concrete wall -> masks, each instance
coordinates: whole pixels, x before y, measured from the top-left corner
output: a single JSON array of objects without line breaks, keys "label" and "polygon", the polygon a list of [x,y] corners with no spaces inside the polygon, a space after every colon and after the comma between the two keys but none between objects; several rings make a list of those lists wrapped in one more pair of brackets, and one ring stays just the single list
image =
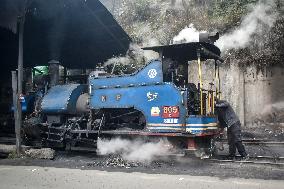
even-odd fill
[{"label": "concrete wall", "polygon": [[[239,116],[242,123],[247,127],[254,127],[263,124],[267,124],[274,123],[272,124],[284,123],[284,68],[279,66],[267,67],[260,70],[255,66],[239,67],[239,64],[237,60],[231,61],[227,60],[225,65],[220,66],[221,88],[222,93],[221,98],[229,101],[236,112]],[[215,83],[214,76],[214,62],[207,61],[209,62],[203,62],[202,66],[203,74],[203,87],[208,88],[210,82]],[[198,85],[198,66],[196,61],[189,63],[189,81]]]},{"label": "concrete wall", "polygon": [[279,123],[284,123],[284,68],[279,66],[267,67],[260,70],[253,66],[251,66],[246,68],[245,73],[245,103],[246,121],[247,125],[252,126],[258,126],[264,122],[276,124]]}]

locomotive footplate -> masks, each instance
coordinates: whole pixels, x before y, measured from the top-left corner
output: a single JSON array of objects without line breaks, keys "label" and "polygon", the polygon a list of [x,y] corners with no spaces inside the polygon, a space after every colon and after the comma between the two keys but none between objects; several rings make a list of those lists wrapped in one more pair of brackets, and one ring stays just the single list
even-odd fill
[{"label": "locomotive footplate", "polygon": [[[149,136],[174,137],[185,137],[190,138],[202,136],[212,136],[217,135],[220,133],[218,132],[205,133],[199,134],[179,133],[164,133],[152,132],[137,130],[104,130],[106,131],[101,131],[101,134],[121,135],[134,135]],[[74,131],[77,132],[79,131]],[[73,130],[72,132],[74,132]]]},{"label": "locomotive footplate", "polygon": [[[129,130],[107,130],[99,132],[102,134],[122,135],[133,135],[150,136],[173,136],[173,137],[177,136],[182,137],[188,137],[192,138],[193,137],[208,136],[212,136],[220,134],[219,132],[202,133],[198,134],[180,133],[160,133],[143,131],[137,130],[133,131]],[[71,133],[78,133],[76,134],[83,133],[97,133],[100,131],[96,130],[92,130],[88,131],[84,130],[72,130]]]}]

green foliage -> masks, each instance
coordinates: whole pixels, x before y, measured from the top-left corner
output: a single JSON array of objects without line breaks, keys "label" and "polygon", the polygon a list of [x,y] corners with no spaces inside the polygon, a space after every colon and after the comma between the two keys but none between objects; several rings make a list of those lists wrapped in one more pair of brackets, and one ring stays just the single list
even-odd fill
[{"label": "green foliage", "polygon": [[[118,21],[134,41],[145,46],[152,46],[149,42],[156,38],[158,44],[169,44],[172,39],[183,29],[192,23],[198,30],[213,31],[218,31],[222,34],[239,26],[242,20],[251,8],[250,4],[256,4],[260,0],[174,0],[122,0],[122,4],[119,11],[115,16]],[[259,60],[264,61],[264,59],[268,61],[271,60],[278,62],[283,60],[283,36],[284,31],[283,26],[283,19],[284,5],[282,0],[275,0],[279,11],[283,15],[278,20],[272,30],[266,33],[265,36],[255,36],[254,45],[248,49],[232,52],[236,58],[240,58],[247,62]],[[262,47],[258,45],[262,43]]]},{"label": "green foliage", "polygon": [[248,4],[255,3],[258,1],[256,0],[214,0],[216,1],[212,1],[212,8],[208,9],[209,20],[210,19],[212,20],[217,19],[222,20],[223,24],[222,28],[219,29],[224,30],[239,25],[241,19],[247,12],[247,8]]},{"label": "green foliage", "polygon": [[[160,44],[168,44],[173,37],[178,34],[178,32],[190,24],[193,23],[197,29],[210,31],[215,30],[224,31],[239,24],[242,17],[247,11],[247,5],[256,1],[257,0],[188,0],[177,1],[171,0],[123,0],[120,10],[115,16],[119,22],[134,40],[136,42],[140,43],[146,40],[143,38],[156,38]],[[142,30],[146,31],[141,35]]]},{"label": "green foliage", "polygon": [[14,159],[19,157],[16,152],[17,151],[14,151],[10,153],[9,152],[8,159]]},{"label": "green foliage", "polygon": [[151,11],[150,6],[151,0],[138,0],[134,1],[124,0],[123,3],[125,7],[125,9],[121,15],[121,18],[125,20],[126,21],[131,22],[144,21],[148,20],[151,16]]}]

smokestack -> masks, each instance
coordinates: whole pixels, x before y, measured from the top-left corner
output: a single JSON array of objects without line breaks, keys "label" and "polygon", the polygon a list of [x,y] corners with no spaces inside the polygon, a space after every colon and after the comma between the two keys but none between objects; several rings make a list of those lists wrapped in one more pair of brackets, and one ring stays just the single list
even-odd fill
[{"label": "smokestack", "polygon": [[59,65],[60,65],[59,61],[55,60],[52,60],[48,62],[49,64],[49,69],[50,85],[51,87],[57,85],[59,81]]},{"label": "smokestack", "polygon": [[207,33],[199,33],[199,42],[205,42],[209,43],[214,44],[214,42],[216,42],[219,38],[219,34],[218,32],[214,32],[210,33],[206,32]]}]

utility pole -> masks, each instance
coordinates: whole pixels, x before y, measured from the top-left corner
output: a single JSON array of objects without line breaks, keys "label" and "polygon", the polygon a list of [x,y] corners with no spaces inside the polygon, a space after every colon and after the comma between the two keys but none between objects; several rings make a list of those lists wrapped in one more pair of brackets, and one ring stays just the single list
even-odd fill
[{"label": "utility pole", "polygon": [[[18,34],[19,38],[18,45],[18,75],[16,78],[16,72],[12,72],[13,98],[14,96],[14,90],[17,91],[16,97],[17,98],[13,99],[14,104],[14,108],[15,114],[14,112],[15,119],[15,123],[16,143],[16,147],[17,155],[20,155],[21,149],[21,134],[22,118],[22,114],[21,99],[22,95],[23,73],[23,43],[24,23],[24,16],[20,16],[19,18],[18,16]],[[16,81],[17,81],[17,87],[14,86]]]},{"label": "utility pole", "polygon": [[18,93],[21,94],[22,94],[22,90],[23,74],[23,41],[24,25],[24,16],[20,16],[19,18],[18,16],[18,29],[19,41],[18,46],[19,44],[18,59]]},{"label": "utility pole", "polygon": [[20,133],[19,132],[20,128],[18,114],[18,103],[17,86],[17,73],[16,71],[12,71],[12,83],[13,99],[14,114],[15,124],[16,141],[16,149],[17,155],[20,155],[20,136],[19,138]]}]

